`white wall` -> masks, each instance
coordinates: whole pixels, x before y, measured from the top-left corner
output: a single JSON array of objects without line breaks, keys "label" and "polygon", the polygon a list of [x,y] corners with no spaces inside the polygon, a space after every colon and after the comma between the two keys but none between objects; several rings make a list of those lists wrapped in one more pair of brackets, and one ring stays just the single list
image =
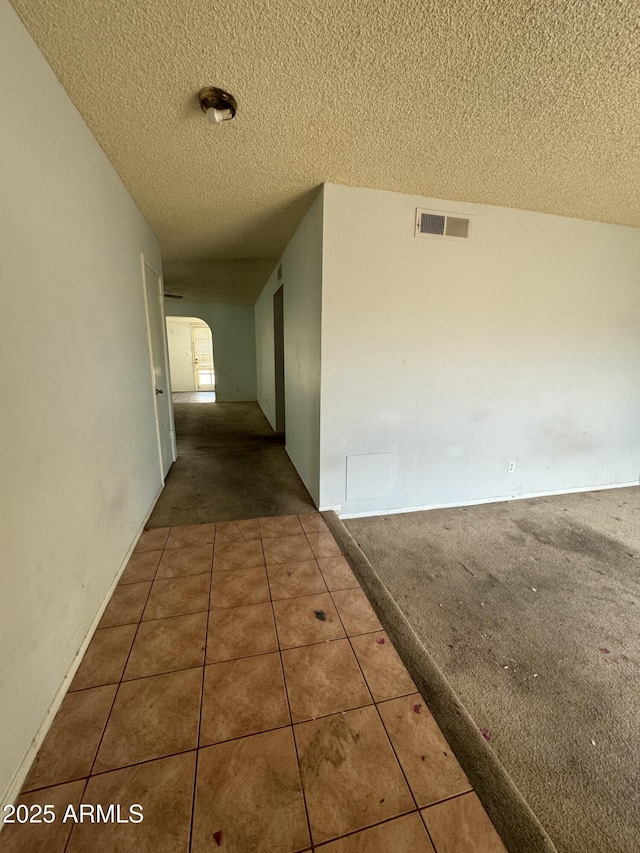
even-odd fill
[{"label": "white wall", "polygon": [[211,302],[167,299],[165,305],[166,315],[179,316],[196,316],[205,321],[212,331],[216,386],[216,401],[221,402],[244,401],[256,401],[256,365],[254,319],[253,306],[220,304]]},{"label": "white wall", "polygon": [[258,401],[270,424],[275,430],[275,394],[273,316],[273,295],[284,281],[284,302],[286,450],[301,478],[315,502],[319,500],[320,404],[320,361],[323,251],[322,244],[323,212],[323,193],[321,189],[280,260],[283,272],[282,283],[277,280],[277,266],[255,304]]},{"label": "white wall", "polygon": [[[98,145],[7,1],[0,0],[0,279],[2,291],[0,318],[0,397],[2,401],[0,457],[1,580],[0,613],[0,793],[4,798],[15,793],[48,719],[47,710],[60,699],[63,682],[161,488],[143,293],[141,251],[155,268],[160,268],[159,244]],[[45,112],[33,103],[34,91]]]},{"label": "white wall", "polygon": [[191,327],[191,322],[197,322],[197,318],[191,317],[181,318],[167,317],[166,324],[171,376],[171,391],[176,392],[192,392],[196,390],[193,356],[193,349]]},{"label": "white wall", "polygon": [[[426,506],[638,482],[640,463],[640,386],[637,375],[640,355],[640,230],[508,209],[327,185],[324,206],[324,259],[322,332],[321,507],[338,507],[344,514]],[[473,242],[467,245],[413,237],[416,207],[475,215]],[[387,495],[367,498],[368,474],[361,471],[364,496],[345,499],[346,456],[391,453]],[[374,494],[381,478],[372,473],[369,494]],[[506,473],[510,460],[517,461],[514,473]]]}]

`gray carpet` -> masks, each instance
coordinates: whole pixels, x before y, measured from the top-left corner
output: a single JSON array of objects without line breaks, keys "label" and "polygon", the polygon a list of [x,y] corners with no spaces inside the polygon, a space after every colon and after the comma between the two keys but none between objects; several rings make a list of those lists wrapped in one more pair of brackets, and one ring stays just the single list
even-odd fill
[{"label": "gray carpet", "polygon": [[400,652],[404,663],[458,759],[510,853],[557,853],[556,848],[471,718],[441,671],[372,566],[347,529],[334,512],[323,512],[324,518],[346,557],[393,643]]},{"label": "gray carpet", "polygon": [[178,456],[169,473],[162,493],[148,522],[147,527],[157,527],[301,513],[315,510],[315,506],[285,451],[283,438],[274,434],[257,403],[176,403],[174,407],[178,450]]},{"label": "gray carpet", "polygon": [[346,525],[477,726],[490,740],[491,748],[562,853],[632,853],[640,849],[640,689],[640,489],[633,488],[345,521]]}]

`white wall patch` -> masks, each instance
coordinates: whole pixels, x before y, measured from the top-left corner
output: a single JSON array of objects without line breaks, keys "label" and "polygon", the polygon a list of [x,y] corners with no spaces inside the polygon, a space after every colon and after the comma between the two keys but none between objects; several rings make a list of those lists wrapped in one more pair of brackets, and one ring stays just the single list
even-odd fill
[{"label": "white wall patch", "polygon": [[346,501],[385,497],[390,495],[391,453],[378,453],[374,454],[354,455],[346,457]]}]

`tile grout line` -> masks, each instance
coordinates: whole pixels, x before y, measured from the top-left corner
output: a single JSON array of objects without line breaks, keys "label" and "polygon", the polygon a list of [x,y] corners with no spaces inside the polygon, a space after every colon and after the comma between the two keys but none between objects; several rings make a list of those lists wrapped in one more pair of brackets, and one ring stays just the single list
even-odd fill
[{"label": "tile grout line", "polygon": [[[324,580],[325,587],[324,591],[311,593],[306,592],[274,599],[272,595],[268,572],[266,576],[270,595],[270,600],[272,604],[277,602],[318,595],[323,595],[346,591],[352,589],[360,589],[359,585],[354,587],[341,587],[334,589],[328,589]],[[182,618],[188,616],[194,616],[209,612],[213,612],[214,608],[210,606],[208,610],[204,610],[159,617],[155,619],[148,619],[140,623],[135,622],[112,626],[100,630],[109,630],[113,628],[129,627],[131,625],[145,624]],[[195,666],[179,667],[172,670],[166,670],[162,672],[139,676],[129,679],[122,678],[119,680],[128,682],[138,680],[190,669],[196,668],[200,665]],[[329,640],[320,640],[316,642],[307,643],[297,646],[288,647],[283,650],[290,650],[298,648],[302,648],[314,645],[321,645],[327,642],[333,642],[338,639],[343,639],[347,638],[345,630],[345,637],[341,638],[340,637]],[[230,605],[226,607],[215,608],[215,610],[230,610],[237,609],[258,604],[267,603],[269,599],[261,602],[254,602]],[[92,685],[88,687],[80,688],[74,691],[78,693],[101,686],[107,686],[119,683],[119,681],[110,681],[103,684]],[[239,660],[250,657],[259,656],[266,652],[258,652],[250,655],[243,655],[237,658],[226,658],[225,661],[217,661],[213,663],[219,663],[227,661]],[[367,636],[370,634],[380,633],[381,628],[373,631],[366,631],[362,633],[352,635],[353,637],[362,636]],[[414,691],[407,692],[390,698],[392,699],[407,695]],[[260,566],[252,567],[252,569],[263,568],[269,568],[262,565]],[[269,564],[272,566],[280,566],[288,564]],[[202,574],[212,574],[210,571],[199,573]],[[183,577],[195,577],[200,575],[189,575]],[[183,578],[167,578],[166,580],[179,579]],[[213,590],[211,590],[210,599],[213,597]],[[229,572],[223,571],[222,574],[228,574]],[[125,674],[126,672],[126,664],[128,660],[125,664]],[[393,644],[389,641],[390,644],[393,648]],[[155,582],[152,579],[151,584]],[[313,562],[317,562],[314,558]]]},{"label": "tile grout line", "polygon": [[[362,669],[352,642],[342,618],[331,593],[329,590],[329,595],[331,595],[331,600],[335,609],[341,624],[350,648],[365,685],[371,697],[371,704],[358,706],[361,708],[369,708],[374,707],[378,716],[384,732],[390,744],[395,758],[408,790],[415,805],[415,809],[410,809],[409,811],[394,815],[374,824],[370,824],[364,827],[357,829],[350,833],[346,833],[335,838],[327,839],[327,843],[335,841],[339,838],[343,838],[349,835],[354,835],[359,832],[362,832],[374,826],[378,826],[409,814],[413,814],[415,811],[420,817],[420,812],[416,798],[414,796],[399,759],[380,716],[377,704],[374,698],[365,675]],[[366,633],[376,634],[380,632],[379,631],[370,631]],[[357,711],[359,708],[349,708],[348,711]],[[331,716],[335,716],[335,714],[326,714],[325,717]],[[357,634],[353,636],[365,636],[362,634]],[[343,715],[347,713],[347,711],[343,711]],[[341,590],[336,590],[334,591],[338,592]],[[428,839],[432,839],[430,835]],[[360,586],[358,588],[363,589]],[[337,713],[341,713],[339,710]],[[321,719],[319,716],[317,719]]]},{"label": "tile grout line", "polygon": [[[369,707],[373,706],[382,726],[384,732],[391,747],[392,751],[411,797],[416,808],[400,814],[396,814],[376,825],[388,822],[392,820],[415,811],[420,815],[419,808],[417,802],[392,743],[386,730],[367,680],[351,642],[351,638],[347,631],[346,627],[330,591],[329,592],[330,597],[337,614],[339,620],[345,633],[345,636],[349,643],[350,648],[359,670],[364,683],[370,696],[372,701],[371,705],[361,706],[364,707]],[[371,828],[367,826],[355,830],[353,834]],[[430,841],[431,838],[421,817],[423,826],[424,826]],[[328,841],[333,841],[337,839],[328,839]],[[348,712],[342,712],[343,716]],[[368,633],[379,633],[377,631]],[[348,709],[352,711],[358,709]]]},{"label": "tile grout line", "polygon": [[385,735],[401,772],[410,795],[415,805],[415,810],[419,814],[426,833],[429,839],[437,853],[436,847],[423,819],[420,813],[420,807],[398,755],[395,747],[387,730],[379,710],[378,704],[374,701],[373,705]]},{"label": "tile grout line", "polygon": [[[123,683],[128,683],[167,674],[199,668],[200,665],[195,665],[169,670],[164,670],[161,672],[138,676],[128,679],[122,679]],[[262,651],[236,657],[212,662],[204,665],[210,666],[214,666],[220,663],[227,663],[270,654],[278,649],[270,651]],[[317,642],[307,643],[297,646],[286,647],[281,651],[294,651],[299,649],[322,645],[348,639],[348,637],[338,637],[327,640],[321,640]],[[240,605],[227,608],[220,608],[210,611],[210,613],[256,606],[260,604],[271,603],[268,601],[245,605]],[[110,686],[120,682],[113,681],[74,690],[73,693],[80,693],[97,687]],[[411,690],[394,696],[377,701],[381,702],[392,701],[397,698],[401,698],[413,694],[417,690]],[[198,611],[200,612],[189,614],[184,614],[174,617],[166,617],[167,619],[180,618],[183,616],[192,616],[199,615],[206,611]],[[363,634],[353,635],[355,637],[364,637],[378,633],[381,631],[375,631]],[[149,620],[150,622],[163,620]],[[118,627],[128,627],[126,626],[115,626]],[[373,703],[377,703],[374,698]]]},{"label": "tile grout line", "polygon": [[[374,707],[379,719],[386,737],[390,744],[395,758],[414,803],[415,808],[392,816],[381,821],[356,829],[349,833],[345,833],[341,835],[328,839],[319,846],[331,843],[342,838],[351,836],[376,826],[382,825],[409,814],[417,813],[425,830],[428,834],[424,821],[421,817],[418,805],[404,773],[404,771],[395,751],[382,721],[370,688],[352,644],[351,638],[347,633],[346,628],[334,601],[330,590],[329,592],[333,605],[335,609],[339,620],[345,633],[345,638],[336,638],[340,640],[347,639],[352,653],[355,659],[362,678],[372,700],[370,704],[365,705],[349,709],[343,712],[338,711],[331,714],[323,715],[312,720],[326,718],[330,716],[336,716],[339,714],[345,715],[348,711],[357,710],[360,708],[365,708]],[[366,633],[380,633],[378,631]],[[309,721],[300,721],[303,722],[311,722]],[[356,636],[363,636],[361,635],[353,635]]]},{"label": "tile grout line", "polygon": [[[148,581],[133,581],[129,583],[117,583],[116,590],[119,586],[126,587],[140,582],[149,583],[149,588],[138,619],[134,621],[115,625],[107,625],[105,629],[95,628],[94,635],[99,630],[105,630],[109,628],[125,627],[131,625],[135,625],[135,629],[127,655],[123,665],[119,680],[105,684],[96,685],[74,691],[67,690],[65,697],[70,693],[79,693],[91,689],[116,685],[116,689],[97,745],[87,777],[82,776],[54,784],[68,784],[75,781],[84,781],[83,791],[79,802],[83,801],[90,779],[99,776],[133,766],[158,760],[157,756],[152,758],[119,767],[110,768],[98,773],[94,773],[95,764],[119,694],[120,688],[124,682],[124,677],[143,619],[144,613],[148,604],[154,584],[159,579],[158,574],[165,552],[181,550],[180,548],[171,548],[167,547],[173,528],[185,525],[174,525],[169,527],[168,533],[164,545],[160,548],[153,548],[138,553],[148,553],[152,551],[160,551],[160,556],[152,578]],[[207,617],[205,636],[205,658],[203,664],[203,680],[201,689],[198,740],[195,750],[196,754],[196,778],[197,776],[197,754],[199,747],[199,739],[201,723],[203,698],[204,680],[206,661],[206,647],[208,636],[209,615],[211,611],[211,605],[213,570],[213,546],[212,549],[212,565],[210,571],[196,573],[192,575],[181,575],[160,579],[165,580],[178,579],[195,576],[199,574],[210,574],[209,605],[206,611]],[[25,793],[32,793],[54,787],[54,785],[45,785]],[[155,620],[144,620],[148,621],[158,621],[184,615],[196,615],[195,614],[177,614],[167,617],[161,617]],[[70,843],[74,827],[72,827],[63,849],[66,851]],[[128,681],[136,681],[146,677],[153,677],[171,673],[157,673],[150,676],[141,676],[136,679],[129,679]],[[196,667],[186,667],[169,672],[185,671]],[[281,672],[284,684],[284,674],[282,668],[282,660],[280,655]],[[173,755],[183,754],[193,750],[184,750]],[[285,694],[288,704],[288,696],[285,683]],[[195,801],[195,779],[194,781],[194,803]],[[214,543],[215,541],[215,525],[214,527]],[[272,611],[273,617],[273,606],[271,601]],[[193,824],[193,811],[191,820]],[[171,756],[159,756],[165,758]],[[265,564],[265,575],[266,573],[266,562]],[[199,613],[204,611],[195,611]],[[185,548],[190,546],[182,546]]]},{"label": "tile grout line", "polygon": [[[287,563],[275,563],[265,564],[265,568],[269,584],[269,588],[272,602],[285,600],[289,598],[294,598],[301,597],[305,595],[314,595],[323,594],[329,591],[323,574],[315,557],[311,560],[297,561],[291,561]],[[277,567],[289,565],[293,565],[303,563],[310,563],[313,562],[321,578],[325,589],[319,592],[305,593],[301,593],[294,595],[287,596],[284,598],[281,597],[274,599],[272,593],[270,576],[268,571],[269,567]]]},{"label": "tile grout line", "polygon": [[[412,790],[409,784],[392,742],[385,727],[380,715],[377,702],[373,699],[373,695],[370,688],[352,644],[351,637],[347,633],[341,616],[335,604],[332,593],[342,591],[340,590],[331,590],[327,588],[324,594],[329,593],[333,604],[336,609],[339,621],[345,632],[345,638],[349,640],[350,647],[370,696],[372,700],[370,704],[358,706],[359,708],[368,707],[372,704],[376,707],[376,711],[380,720],[397,762],[403,775],[409,791],[417,809],[413,809],[400,815],[396,815],[371,825],[337,837],[335,838],[340,838],[351,835],[369,828],[373,826],[381,825],[404,815],[411,814],[415,811],[420,815],[420,810]],[[289,700],[285,674],[283,663],[278,632],[273,606],[274,602],[265,557],[265,562],[263,565],[267,579],[267,585],[269,592],[269,602],[271,606],[272,618],[277,642],[281,673],[289,715],[290,722],[285,726],[279,726],[263,731],[276,731],[280,729],[290,727],[292,731],[300,781],[309,833],[309,837],[313,846],[310,823],[304,788],[300,774],[300,761],[297,748],[297,743],[295,739],[294,727]],[[190,837],[190,850],[193,839],[193,827],[195,811],[197,777],[198,755],[200,748],[200,736],[202,720],[204,692],[204,681],[207,663],[206,662],[206,654],[208,639],[210,614],[214,612],[211,607],[213,592],[213,562],[214,552],[212,549],[212,566],[211,571],[203,572],[197,574],[210,574],[209,602],[209,606],[207,610],[207,620],[205,634],[205,650],[203,668],[203,675],[200,702],[200,709],[198,731],[198,738],[196,744],[195,750],[183,750],[173,755],[183,754],[192,751],[196,751],[196,764],[194,780],[194,788],[192,802],[191,824]],[[93,770],[108,723],[119,692],[120,687],[123,682],[126,668],[142,622],[142,616],[147,605],[154,584],[157,579],[157,574],[162,560],[161,556],[152,581],[150,587],[141,615],[137,623],[124,623],[127,624],[136,624],[136,630],[123,668],[121,677],[103,729],[102,735],[96,751],[89,775],[86,779],[84,789],[85,793],[90,778],[94,775],[98,776],[124,768],[114,768],[94,774]],[[424,808],[429,808],[441,802],[445,802],[451,799],[455,799],[469,793],[469,791],[465,791],[432,803]],[[305,536],[313,554],[313,560],[319,570],[318,560],[308,539],[308,533],[304,531]],[[317,593],[304,593],[299,595],[289,596],[285,599],[276,599],[276,601],[303,597],[309,595],[319,594]],[[124,766],[129,767],[158,760],[156,757]],[[379,633],[379,629],[372,631],[366,631],[359,634],[354,634],[354,636],[362,636]],[[163,619],[176,618],[176,616],[191,615],[193,614],[176,614],[175,616],[161,617],[157,620],[145,620],[148,621],[160,621]],[[261,652],[256,655],[246,655],[240,658],[235,658],[231,660],[240,660],[245,658],[258,656],[262,654],[268,654],[268,652]],[[235,605],[228,608],[216,608],[216,610],[229,610],[238,608],[247,605]],[[191,577],[196,575],[188,575],[186,576],[178,576],[175,578],[161,578],[164,580],[179,579],[182,577]],[[183,667],[182,669],[176,670],[170,672],[186,671],[197,667]],[[65,851],[70,842],[73,826],[65,845]],[[328,641],[322,641],[317,643],[310,643],[304,645],[306,646],[319,645]],[[130,679],[130,681],[134,681],[149,677],[156,677],[153,675],[149,676],[141,676],[137,679]],[[321,847],[337,839],[330,839],[325,842],[321,842]],[[261,547],[264,556],[264,549],[262,537],[260,537]],[[345,589],[361,588],[360,583],[355,587],[346,587]],[[227,742],[242,739],[240,738],[229,738]],[[329,716],[334,716],[334,714],[326,714],[316,719]],[[320,571],[323,581],[327,587],[327,585],[321,570]],[[304,646],[296,646],[291,648],[304,648]],[[430,838],[428,831],[425,824],[425,831]],[[163,555],[166,549],[166,547],[162,549]],[[313,531],[314,534],[323,531]],[[270,565],[286,565],[285,564],[272,564]],[[287,562],[301,562],[296,560]],[[283,538],[281,537],[267,537],[270,538]],[[162,759],[170,756],[161,756]],[[159,673],[155,675],[166,674],[167,673]],[[411,695],[411,692],[403,695]],[[44,786],[45,789],[52,786]],[[236,540],[239,541],[250,541],[248,540]],[[391,697],[393,699],[402,697]],[[119,626],[108,626],[111,627],[121,627]],[[172,551],[178,549],[168,549]],[[83,690],[92,688],[82,688]],[[233,543],[223,543],[226,544],[235,544]],[[204,611],[195,611],[199,613]],[[392,700],[383,700],[387,702]],[[348,709],[352,711],[357,709]],[[303,723],[308,721],[299,721]],[[108,686],[106,685],[97,685],[100,686]],[[337,640],[342,638],[334,638]],[[391,642],[392,647],[395,648]],[[422,824],[424,825],[423,819]]]},{"label": "tile grout line", "polygon": [[215,549],[216,528],[214,524],[212,549],[211,554],[211,566],[209,590],[208,603],[208,607],[206,613],[205,636],[202,664],[202,675],[198,723],[195,747],[195,758],[191,812],[189,827],[189,839],[188,850],[191,851],[193,842],[193,836],[196,802],[198,770],[203,707],[204,701],[204,691],[207,660],[209,625],[211,610],[211,602],[213,582],[213,564]]},{"label": "tile grout line", "polygon": [[[160,756],[144,759],[93,773],[90,778],[96,778],[119,771],[188,753],[214,746],[235,742],[245,738],[289,728],[340,714],[342,712],[334,712],[313,718],[309,718],[295,723],[288,723],[245,734],[206,744],[202,747],[195,747],[170,753]],[[89,777],[79,776],[51,785],[43,785],[23,793],[31,795],[55,787],[85,780]],[[422,808],[428,808],[441,803],[473,792],[468,790],[432,803]],[[348,710],[356,710],[372,707],[374,703],[370,703]],[[277,651],[263,653],[267,655],[277,654]],[[216,666],[215,663],[209,666]]]},{"label": "tile grout line", "polygon": [[[305,530],[301,525],[303,533],[306,539],[313,556],[311,560],[289,560],[282,563],[271,563],[267,564],[263,543],[264,539],[278,539],[287,538],[290,536],[298,536],[301,534],[288,534],[263,537],[258,518],[258,528],[260,533],[259,540],[261,544],[263,554],[264,562],[261,566],[249,567],[250,568],[260,568],[264,567],[268,586],[272,610],[273,620],[278,646],[278,652],[280,657],[281,671],[285,688],[285,693],[289,710],[289,716],[291,721],[289,725],[293,729],[293,723],[289,701],[282,659],[282,653],[283,649],[280,648],[280,643],[277,629],[277,625],[273,611],[273,605],[274,601],[288,600],[312,595],[329,593],[337,613],[340,622],[345,632],[345,637],[349,642],[351,650],[356,660],[358,667],[371,698],[371,702],[350,710],[356,710],[360,708],[375,706],[384,731],[405,780],[408,789],[417,808],[406,814],[415,812],[420,813],[420,809],[414,796],[396,752],[395,748],[389,736],[378,709],[378,703],[374,698],[357,656],[351,640],[351,635],[347,634],[344,623],[333,598],[333,592],[341,592],[343,588],[332,590],[328,588],[326,580],[318,563],[319,558],[314,551],[313,546],[309,538],[309,531]],[[316,566],[319,570],[326,588],[324,592],[320,593],[303,593],[287,596],[283,598],[273,599],[270,581],[268,571],[268,566],[281,566],[298,562],[314,562]],[[423,808],[429,808],[440,803],[463,796],[471,791],[464,791],[431,803]],[[326,528],[316,531],[310,531],[312,535],[319,535],[323,533],[329,534],[335,543],[335,539],[332,535],[330,529]],[[290,648],[302,648],[313,645],[321,645],[327,642],[334,642],[341,638],[335,638],[334,640],[326,641],[320,641],[317,643],[309,643],[302,646],[296,646]],[[401,694],[382,701],[392,701],[396,699],[411,695],[414,691]],[[375,634],[380,632],[380,628],[373,631],[366,631],[359,634],[353,634],[353,636],[365,636],[369,634]],[[336,714],[324,714],[317,717],[298,722],[309,722]],[[268,653],[262,652],[255,655],[251,655],[229,660],[241,660],[247,657],[253,657]],[[238,542],[252,541],[250,540],[238,539],[224,544],[232,545]],[[352,587],[345,587],[344,589],[357,589],[362,590],[362,586],[358,583]],[[248,605],[234,605],[228,608],[215,608],[218,609],[232,609]],[[264,731],[274,731],[287,726],[282,726]],[[345,556],[341,551],[339,555],[328,555],[331,557]],[[230,570],[219,570],[223,572],[241,570],[243,569],[232,569]],[[241,738],[229,738],[226,742],[239,739]],[[394,819],[394,818],[379,822],[381,824]],[[297,514],[298,522],[301,517]],[[355,832],[362,831],[357,829]],[[393,643],[390,643],[394,649]],[[354,833],[346,833],[349,835]],[[330,842],[322,842],[324,844]],[[211,606],[209,611],[211,613]]]},{"label": "tile grout line", "polygon": [[[435,852],[438,853],[438,849],[433,838],[432,837],[422,813],[421,808],[418,804],[403,767],[398,757],[395,747],[387,730],[379,710],[379,703],[374,701],[375,708],[385,733],[390,744],[397,762],[400,768],[408,788],[413,799],[416,804],[417,811],[420,817],[422,823]],[[422,808],[428,809],[441,803],[461,797],[471,792],[476,793],[472,785],[469,790],[444,798],[428,805]],[[349,637],[349,641],[363,676],[365,677],[359,660],[351,642],[351,637]],[[447,739],[444,738],[451,753],[455,756],[455,755]],[[392,699],[382,700],[382,702],[393,701],[397,698],[404,698],[402,697],[393,697]],[[395,649],[395,645],[391,641],[391,645],[398,655],[397,649]],[[358,587],[362,590],[362,586],[358,583]],[[336,611],[338,612],[338,616],[340,616],[337,606]],[[413,695],[410,693],[404,695],[406,696]],[[381,623],[382,630],[385,630]],[[335,537],[331,537],[335,540]]]},{"label": "tile grout line", "polygon": [[261,538],[261,546],[263,550],[263,556],[265,559],[265,572],[267,578],[272,616],[277,645],[284,690],[289,716],[291,733],[291,737],[293,742],[298,774],[298,778],[302,795],[309,840],[312,851],[314,846],[308,807],[305,790],[300,767],[300,760],[293,722],[286,678],[284,668],[276,618],[271,593],[271,588],[266,567],[266,558]]},{"label": "tile grout line", "polygon": [[94,779],[113,773],[139,766],[174,757],[188,753],[196,752],[195,748],[183,750],[166,754],[158,757],[147,758],[142,760],[97,772],[88,777],[81,776],[74,778],[52,785],[48,785],[33,789],[34,790],[24,793],[29,794],[45,791],[51,788],[69,784],[85,780]]},{"label": "tile grout line", "polygon": [[[174,548],[167,548],[166,545],[171,537],[171,533],[174,528],[188,526],[194,525],[177,525],[169,527],[169,533],[164,547],[162,553],[152,584],[152,588],[156,581],[169,581],[186,579],[192,577],[197,577],[208,574],[211,576],[210,579],[209,604],[210,604],[211,585],[213,570],[213,561],[215,537],[216,528],[215,523],[208,523],[213,524],[214,528],[213,532],[214,538],[214,543],[211,543],[211,568],[204,572],[198,572],[191,574],[160,578],[157,577],[164,554],[167,550],[171,551],[182,550]],[[201,612],[209,612],[209,608],[205,611],[199,610],[159,617],[155,619],[148,619],[144,620],[144,612],[148,603],[147,598],[140,621],[149,622],[159,621],[165,619],[174,618],[180,616],[194,615]],[[208,617],[207,619],[207,629],[208,627]]]},{"label": "tile grout line", "polygon": [[[154,580],[151,581],[145,602],[140,612],[140,617],[137,623],[127,623],[130,624],[136,624],[136,629],[116,689],[100,736],[86,780],[82,796],[80,802],[82,802],[92,775],[96,760],[98,756],[122,682],[129,660],[141,623],[143,614],[148,602],[156,575],[162,558],[162,554],[154,575]],[[66,852],[71,841],[74,830],[77,825],[74,823],[68,836],[64,848],[64,853]],[[162,550],[163,555],[170,533],[171,527]]]},{"label": "tile grout line", "polygon": [[[316,721],[343,713],[339,711],[334,711],[329,713],[303,719],[295,722],[291,722],[248,734],[228,738],[205,745],[206,747],[213,746],[224,743],[228,743],[266,732],[276,731],[281,729]],[[193,748],[182,750],[157,757],[149,758],[112,768],[96,772],[91,774],[91,779],[100,776],[139,765],[149,763],[189,752],[194,752],[198,748]],[[64,785],[83,780],[89,778],[81,775],[76,777],[52,784],[43,785],[24,792],[26,794],[33,794],[60,785]],[[439,804],[474,792],[472,788],[435,801],[426,806],[420,808],[426,809]],[[376,704],[374,700],[372,702],[360,705],[347,709],[349,711],[372,707]],[[277,653],[277,649],[273,651],[263,652],[252,657],[271,655]],[[397,698],[404,698],[410,694],[405,694],[389,700],[383,700],[384,702],[393,701]],[[222,661],[206,665],[215,667],[220,663],[226,663],[229,661]],[[344,641],[345,638],[337,638],[337,640],[325,641],[328,642]],[[234,660],[245,660],[248,658],[240,658]],[[185,670],[175,670],[171,672],[187,671]],[[191,667],[190,669],[195,669],[200,667]],[[111,686],[109,685],[99,685],[102,686]]]},{"label": "tile grout line", "polygon": [[[128,684],[164,675],[168,675],[184,671],[200,668],[201,664],[192,666],[185,666],[174,669],[142,675],[137,676],[134,678],[122,678],[118,681],[112,681],[88,687],[78,689],[72,692],[79,694],[95,688],[117,685],[121,683]],[[188,615],[200,615],[198,614],[185,614]],[[177,617],[168,617],[172,619]],[[126,664],[125,671],[126,673]]]},{"label": "tile grout line", "polygon": [[[355,658],[362,677],[372,697],[373,703],[376,713],[399,768],[401,772],[410,795],[415,805],[415,809],[419,815],[423,826],[428,837],[434,849],[437,853],[437,849],[429,832],[425,822],[421,815],[418,803],[397,753],[394,745],[385,726],[378,707],[378,703],[374,700],[363,670],[355,650],[351,641],[351,636],[348,634],[339,611],[331,595],[333,603],[350,645],[352,653]],[[382,629],[385,630],[379,619],[378,620]],[[359,585],[360,590],[363,591],[361,585]],[[369,633],[379,633],[377,631]],[[394,649],[393,643],[390,643]],[[334,543],[335,538],[332,536]]]},{"label": "tile grout line", "polygon": [[[63,850],[63,853],[66,853],[68,847],[71,841],[72,835],[75,828],[77,824],[73,822],[65,843]],[[89,776],[85,778],[85,782],[79,803],[79,804],[84,802],[84,800],[90,777]],[[68,784],[67,782],[62,784]]]},{"label": "tile grout line", "polygon": [[328,839],[316,846],[315,850],[320,851],[328,845],[340,840],[354,836],[358,834],[381,826],[407,816],[415,814],[421,819],[419,810],[411,809],[390,818],[387,818],[368,825]]},{"label": "tile grout line", "polygon": [[[219,745],[233,743],[249,737],[253,737],[260,734],[277,731],[287,728],[291,728],[291,723],[286,723],[282,725],[272,726],[263,730],[254,731],[246,734],[239,735],[222,740],[214,741],[210,743],[206,743],[196,749],[200,750]],[[267,654],[276,654],[276,652],[268,652]],[[176,755],[182,753],[173,753]],[[130,767],[135,765],[126,765]],[[217,666],[213,664],[209,666]],[[140,764],[144,762],[136,762]],[[192,750],[184,750],[187,751],[194,751]]]},{"label": "tile grout line", "polygon": [[469,790],[463,791],[444,798],[440,799],[426,805],[428,806],[420,807],[420,811],[424,811],[430,809],[434,806],[449,802],[453,800],[461,798],[469,795],[470,794],[475,794],[477,797],[477,794],[473,788],[469,788]]}]

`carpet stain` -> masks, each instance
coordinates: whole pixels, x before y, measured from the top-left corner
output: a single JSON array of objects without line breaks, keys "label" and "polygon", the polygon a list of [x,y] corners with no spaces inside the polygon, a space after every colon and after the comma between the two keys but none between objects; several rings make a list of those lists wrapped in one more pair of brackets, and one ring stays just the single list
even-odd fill
[{"label": "carpet stain", "polygon": [[597,532],[584,524],[578,524],[567,518],[563,518],[562,522],[548,523],[544,525],[535,523],[524,518],[514,520],[514,524],[524,533],[532,537],[540,544],[599,560],[613,558],[620,556],[628,556],[628,546],[612,538]]},{"label": "carpet stain", "polygon": [[315,506],[285,451],[283,436],[275,434],[256,403],[217,403],[179,403],[174,406],[177,433],[178,457],[167,476],[165,487],[148,522],[150,527],[234,520],[246,518],[294,514],[315,510]]}]

